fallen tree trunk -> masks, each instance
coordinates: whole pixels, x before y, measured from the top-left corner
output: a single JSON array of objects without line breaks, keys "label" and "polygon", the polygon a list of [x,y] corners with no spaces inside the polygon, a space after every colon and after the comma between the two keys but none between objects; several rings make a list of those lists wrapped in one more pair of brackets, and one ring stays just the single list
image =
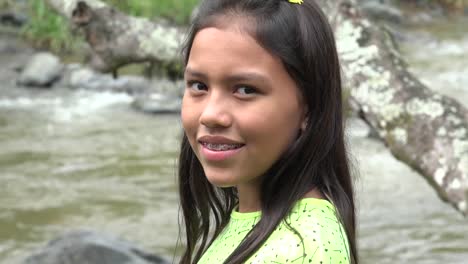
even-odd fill
[{"label": "fallen tree trunk", "polygon": [[441,199],[450,203],[466,216],[468,212],[467,206],[468,194],[468,111],[456,100],[440,95],[424,86],[418,79],[407,71],[405,63],[397,49],[390,32],[375,26],[360,13],[354,1],[332,1],[320,0],[321,5],[333,23],[337,39],[337,43],[345,75],[346,85],[350,91],[352,102],[362,118],[375,129],[395,157],[407,164],[424,176],[437,191]]},{"label": "fallen tree trunk", "polygon": [[141,18],[129,16],[114,8],[98,0],[88,0],[84,1],[74,0],[47,0],[50,6],[54,8],[57,12],[70,19],[73,25],[83,31],[86,40],[93,52],[91,59],[90,66],[96,70],[103,72],[113,72],[122,66],[131,63],[148,61],[162,65],[170,71],[180,71],[181,60],[180,49],[180,44],[183,40],[184,35],[180,29],[163,23],[156,23],[145,18]]},{"label": "fallen tree trunk", "polygon": [[462,13],[462,14],[468,10],[468,0],[441,0],[437,1],[439,2],[444,6],[450,10],[454,11],[455,12]]},{"label": "fallen tree trunk", "polygon": [[[350,92],[350,99],[355,109],[366,122],[375,129],[395,157],[404,162],[424,176],[437,191],[441,199],[448,202],[465,215],[468,215],[468,111],[456,101],[431,91],[406,70],[406,66],[393,41],[390,33],[372,24],[364,15],[360,13],[354,0],[317,0],[328,15],[336,32],[337,42],[347,87]],[[97,0],[87,0],[89,8],[75,0],[48,0],[49,3],[83,29],[92,48],[108,68],[116,67],[132,61],[153,60],[175,64],[180,63],[178,48],[185,35],[174,27],[153,23],[145,19],[129,17]]]}]

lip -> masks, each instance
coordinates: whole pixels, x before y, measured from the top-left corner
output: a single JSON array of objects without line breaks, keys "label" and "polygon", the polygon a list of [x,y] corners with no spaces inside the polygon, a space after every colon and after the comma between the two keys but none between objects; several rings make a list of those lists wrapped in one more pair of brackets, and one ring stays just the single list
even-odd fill
[{"label": "lip", "polygon": [[207,135],[205,136],[200,137],[196,140],[200,143],[202,142],[206,143],[221,144],[243,144],[244,143],[234,140],[221,136],[211,136]]},{"label": "lip", "polygon": [[[218,161],[216,162],[227,160],[233,157],[243,149],[244,144],[238,141],[230,139],[225,137],[219,136],[203,136],[197,139],[201,149],[201,155],[208,161]],[[238,144],[243,145],[236,149],[218,151],[214,151],[207,148],[203,143],[222,144]]]}]

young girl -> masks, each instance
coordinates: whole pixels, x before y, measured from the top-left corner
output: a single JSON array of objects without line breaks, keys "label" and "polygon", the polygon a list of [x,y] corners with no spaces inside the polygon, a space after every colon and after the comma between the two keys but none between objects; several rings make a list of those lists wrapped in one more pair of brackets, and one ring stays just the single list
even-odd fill
[{"label": "young girl", "polygon": [[355,213],[353,191],[344,142],[340,68],[332,30],[317,4],[310,0],[204,0],[194,21],[185,48],[185,77],[186,85],[181,114],[184,132],[179,163],[179,190],[185,225],[187,247],[180,263],[344,263],[358,263],[355,238]]}]

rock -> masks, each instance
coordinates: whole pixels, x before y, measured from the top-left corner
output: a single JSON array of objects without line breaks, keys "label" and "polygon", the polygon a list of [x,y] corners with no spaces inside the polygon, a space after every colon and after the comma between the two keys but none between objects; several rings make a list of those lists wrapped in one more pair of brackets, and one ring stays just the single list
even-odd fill
[{"label": "rock", "polygon": [[52,54],[47,52],[42,52],[34,55],[29,61],[26,65],[19,77],[17,83],[20,85],[36,87],[48,87],[52,86],[54,82],[58,80],[61,76],[64,67],[59,58]]},{"label": "rock", "polygon": [[181,98],[177,97],[170,96],[158,94],[151,94],[142,96],[136,98],[132,104],[132,107],[137,110],[145,113],[156,114],[160,114],[179,113],[181,108]]},{"label": "rock", "polygon": [[144,77],[138,76],[122,76],[117,79],[113,79],[113,81],[110,86],[110,89],[114,91],[121,92],[125,92],[132,95],[135,95],[143,93],[149,90],[150,88],[150,82],[146,79]]},{"label": "rock", "polygon": [[28,22],[28,17],[23,14],[18,13],[11,11],[2,11],[4,12],[0,12],[0,24],[7,25],[7,26],[20,27],[24,25]]},{"label": "rock", "polygon": [[362,3],[361,7],[364,12],[373,19],[379,20],[383,20],[395,23],[401,23],[403,19],[403,13],[398,9],[388,4],[379,2],[369,1],[365,1],[367,2]]},{"label": "rock", "polygon": [[124,92],[132,95],[145,93],[149,90],[151,85],[149,81],[142,77],[138,76],[121,76],[115,80],[110,74],[104,74],[96,72],[92,69],[83,67],[79,65],[69,65],[67,69],[64,79],[63,85],[75,89],[84,89],[100,91],[107,91]]},{"label": "rock", "polygon": [[129,243],[107,235],[99,234],[89,231],[74,231],[49,242],[46,247],[30,256],[22,264],[169,264],[169,262],[158,256],[146,253],[140,249]]},{"label": "rock", "polygon": [[156,78],[151,80],[151,91],[153,91],[153,93],[156,93],[168,95],[175,97],[182,97],[185,89],[185,84],[184,80],[179,80],[175,81],[161,78],[159,79]]},{"label": "rock", "polygon": [[184,80],[173,81],[168,79],[155,79],[149,80],[141,76],[136,76],[124,75],[114,79],[112,75],[98,72],[90,68],[77,64],[71,64],[66,66],[61,83],[62,86],[68,87],[74,89],[85,89],[99,91],[108,91],[123,92],[141,98],[151,98],[150,94],[163,94],[167,95],[166,98],[173,98],[182,97],[184,90]]}]

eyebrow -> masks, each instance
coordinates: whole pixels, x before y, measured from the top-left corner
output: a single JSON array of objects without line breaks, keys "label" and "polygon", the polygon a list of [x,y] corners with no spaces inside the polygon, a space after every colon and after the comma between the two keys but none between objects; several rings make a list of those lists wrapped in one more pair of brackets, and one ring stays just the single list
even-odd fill
[{"label": "eyebrow", "polygon": [[[269,83],[269,80],[263,75],[258,73],[252,72],[245,72],[243,73],[233,74],[226,77],[223,81],[228,82],[234,82],[251,81],[255,81],[265,83]],[[185,71],[185,74],[195,77],[203,79],[209,79],[207,75],[205,73],[194,70],[188,67],[187,67]]]}]

